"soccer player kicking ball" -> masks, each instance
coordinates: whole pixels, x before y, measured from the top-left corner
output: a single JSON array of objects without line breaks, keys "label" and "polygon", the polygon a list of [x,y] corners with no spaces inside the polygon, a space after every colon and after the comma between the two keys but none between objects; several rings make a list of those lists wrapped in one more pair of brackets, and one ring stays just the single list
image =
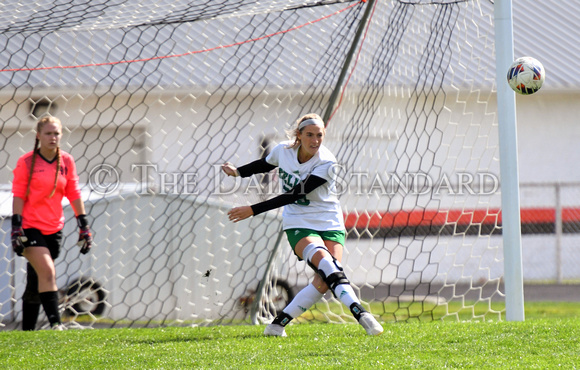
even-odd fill
[{"label": "soccer player kicking ball", "polygon": [[346,236],[342,211],[336,193],[336,175],[332,168],[337,164],[334,155],[322,144],[325,134],[325,125],[318,114],[307,114],[298,120],[296,126],[289,134],[291,140],[278,144],[266,158],[255,161],[238,168],[229,163],[222,164],[222,170],[229,176],[249,177],[254,174],[268,172],[278,166],[280,183],[284,193],[269,200],[250,206],[243,206],[234,208],[228,212],[230,221],[237,222],[270,210],[283,206],[283,228],[295,253],[301,260],[305,260],[316,273],[312,283],[301,290],[265,330],[263,334],[273,336],[286,336],[285,326],[315,304],[330,288],[335,297],[348,307],[354,316],[369,335],[380,335],[384,330],[371,313],[365,311],[350,284],[340,263]]}]

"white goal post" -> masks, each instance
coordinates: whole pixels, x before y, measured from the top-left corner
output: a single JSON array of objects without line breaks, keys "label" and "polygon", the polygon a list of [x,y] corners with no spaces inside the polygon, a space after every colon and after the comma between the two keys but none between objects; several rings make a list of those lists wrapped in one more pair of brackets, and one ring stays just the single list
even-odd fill
[{"label": "white goal post", "polygon": [[500,165],[502,197],[502,216],[504,251],[504,274],[506,297],[506,319],[510,321],[523,321],[525,317],[524,310],[523,278],[520,207],[519,176],[515,93],[506,82],[505,76],[501,72],[506,71],[514,60],[512,0],[496,0],[494,7],[497,90],[498,120],[500,155]]}]

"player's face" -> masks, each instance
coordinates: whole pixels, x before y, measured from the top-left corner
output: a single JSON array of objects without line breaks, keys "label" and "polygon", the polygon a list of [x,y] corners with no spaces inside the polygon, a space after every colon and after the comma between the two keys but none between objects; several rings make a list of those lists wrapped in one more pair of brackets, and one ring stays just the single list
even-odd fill
[{"label": "player's face", "polygon": [[41,148],[51,150],[55,150],[60,145],[60,141],[62,134],[62,129],[60,125],[52,122],[49,122],[45,124],[37,135],[40,143]]},{"label": "player's face", "polygon": [[323,141],[325,135],[324,128],[316,125],[310,125],[303,128],[302,131],[298,137],[301,142],[301,147],[305,152],[308,156],[312,156],[316,154],[319,148]]}]

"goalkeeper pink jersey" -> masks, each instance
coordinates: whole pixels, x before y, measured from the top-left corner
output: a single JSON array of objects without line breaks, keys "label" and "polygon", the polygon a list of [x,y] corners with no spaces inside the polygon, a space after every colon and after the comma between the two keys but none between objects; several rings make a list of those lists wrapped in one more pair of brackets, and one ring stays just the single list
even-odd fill
[{"label": "goalkeeper pink jersey", "polygon": [[37,152],[28,196],[26,196],[29,175],[33,151],[20,157],[13,172],[14,176],[12,192],[14,196],[25,200],[22,214],[23,228],[35,228],[45,235],[53,234],[61,230],[64,225],[64,219],[62,201],[64,195],[71,202],[81,197],[78,181],[78,177],[74,160],[71,155],[61,150],[61,166],[54,195],[49,197],[54,187],[55,173],[57,165],[57,158],[51,161],[47,160]]}]

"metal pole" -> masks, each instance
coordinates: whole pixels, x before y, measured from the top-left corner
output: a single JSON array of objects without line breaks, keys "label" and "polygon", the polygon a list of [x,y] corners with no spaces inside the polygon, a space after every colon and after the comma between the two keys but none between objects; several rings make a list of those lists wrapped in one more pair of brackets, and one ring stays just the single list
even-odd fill
[{"label": "metal pole", "polygon": [[285,231],[281,228],[279,232],[273,249],[269,257],[264,274],[260,282],[256,292],[256,296],[250,310],[250,317],[252,324],[256,325],[260,324],[258,320],[259,307],[261,303],[263,294],[265,289],[266,283],[270,281],[270,272],[273,265],[274,259],[281,244],[281,242],[284,232]]},{"label": "metal pole", "polygon": [[340,74],[334,89],[331,95],[325,112],[323,118],[324,122],[328,123],[328,121],[332,114],[336,106],[339,97],[352,60],[353,56],[356,52],[360,39],[369,20],[371,12],[375,4],[376,0],[369,0],[365,11],[356,31],[353,41],[347,55]]},{"label": "metal pole", "polygon": [[521,229],[518,158],[515,92],[510,89],[505,77],[508,69],[514,59],[513,44],[512,0],[496,0],[494,6],[496,65],[497,101],[498,109],[501,188],[503,249],[504,257],[504,277],[506,304],[506,320],[511,321],[524,321],[523,275]]},{"label": "metal pole", "polygon": [[563,225],[562,213],[561,194],[561,187],[560,183],[556,183],[555,186],[555,220],[556,248],[556,260],[557,278],[557,282],[561,284],[563,280],[562,262],[562,247]]}]

